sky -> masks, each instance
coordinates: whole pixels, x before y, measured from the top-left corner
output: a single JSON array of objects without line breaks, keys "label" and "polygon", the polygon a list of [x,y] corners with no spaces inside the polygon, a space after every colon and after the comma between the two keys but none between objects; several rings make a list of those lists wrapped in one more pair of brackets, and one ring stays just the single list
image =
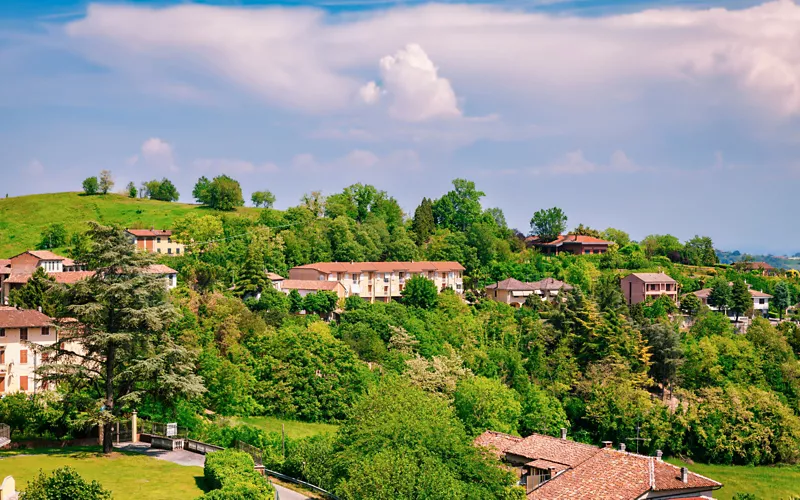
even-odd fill
[{"label": "sky", "polygon": [[502,208],[510,225],[526,233],[534,211],[558,205],[568,214],[569,224],[626,229],[636,239],[669,232],[685,240],[697,234],[711,236],[719,249],[792,255],[800,250],[797,198],[800,181],[800,6],[791,1],[511,0],[494,2],[393,0],[237,1],[161,1],[1,0],[0,5],[0,196],[79,190],[83,178],[111,169],[118,190],[128,183],[167,177],[177,185],[182,201],[191,202],[192,187],[200,176],[230,175],[240,181],[247,200],[252,191],[269,189],[277,196],[276,208],[296,205],[303,194],[317,189],[330,195],[355,182],[369,183],[392,194],[410,214],[423,197],[438,198],[455,178],[470,178],[485,195],[484,206]]}]

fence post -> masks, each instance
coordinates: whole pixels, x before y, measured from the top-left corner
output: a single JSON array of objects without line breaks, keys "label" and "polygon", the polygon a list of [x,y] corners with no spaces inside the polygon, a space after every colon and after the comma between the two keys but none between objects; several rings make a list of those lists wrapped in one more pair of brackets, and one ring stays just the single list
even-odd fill
[{"label": "fence post", "polygon": [[135,443],[139,441],[138,436],[138,418],[137,411],[133,409],[131,421],[131,426],[132,434],[131,441]]}]

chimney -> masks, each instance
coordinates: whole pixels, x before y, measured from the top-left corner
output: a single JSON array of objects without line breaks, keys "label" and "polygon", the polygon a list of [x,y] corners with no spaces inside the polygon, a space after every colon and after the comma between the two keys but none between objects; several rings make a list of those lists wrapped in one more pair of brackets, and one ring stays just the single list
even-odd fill
[{"label": "chimney", "polygon": [[40,306],[38,306],[38,312],[41,313],[42,311],[42,307]]},{"label": "chimney", "polygon": [[609,449],[613,447],[613,442],[611,441],[602,441],[603,447]]},{"label": "chimney", "polygon": [[560,429],[561,433],[561,438],[562,440],[566,440],[567,438],[567,430],[566,428],[562,428]]},{"label": "chimney", "polygon": [[619,449],[621,452],[625,452],[626,450],[626,444],[624,443],[620,443],[619,448]]},{"label": "chimney", "polygon": [[686,484],[687,482],[688,484],[688,468],[686,467],[681,467],[681,481]]},{"label": "chimney", "polygon": [[661,450],[657,450],[656,452],[656,456],[657,460],[661,461],[662,460],[663,452]]}]

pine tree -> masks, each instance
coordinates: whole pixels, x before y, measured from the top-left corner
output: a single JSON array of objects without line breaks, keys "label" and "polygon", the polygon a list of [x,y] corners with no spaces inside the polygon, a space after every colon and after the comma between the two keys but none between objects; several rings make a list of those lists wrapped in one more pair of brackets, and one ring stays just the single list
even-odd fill
[{"label": "pine tree", "polygon": [[[44,380],[67,381],[73,389],[86,391],[102,403],[102,410],[93,419],[104,428],[103,451],[108,454],[113,450],[112,425],[122,410],[128,410],[145,397],[168,405],[180,396],[196,396],[204,391],[202,379],[193,373],[194,363],[190,352],[174,343],[166,328],[177,315],[167,298],[167,290],[162,277],[143,271],[155,262],[152,254],[137,251],[120,229],[90,223],[88,236],[92,243],[90,251],[85,254],[85,264],[96,273],[91,278],[77,282],[67,293],[68,314],[77,319],[72,331],[63,331],[62,338],[71,337],[71,342],[64,344],[57,343],[47,348],[58,362],[42,365],[40,372]],[[69,346],[74,343],[79,347],[74,349]]]},{"label": "pine tree", "polygon": [[739,316],[748,312],[753,306],[753,300],[747,285],[743,280],[738,280],[733,283],[731,291],[731,309],[735,314],[735,321],[738,322]]},{"label": "pine tree", "polygon": [[416,209],[412,223],[412,227],[417,245],[421,245],[427,242],[428,239],[435,229],[435,225],[431,199],[423,198],[422,202]]},{"label": "pine tree", "polygon": [[237,288],[237,292],[241,297],[258,296],[266,287],[270,286],[265,271],[263,255],[259,248],[261,246],[259,240],[255,240],[248,246],[248,252]]},{"label": "pine tree", "polygon": [[790,304],[791,300],[789,286],[783,281],[779,281],[774,288],[774,294],[773,303],[779,314],[779,319],[782,319],[783,313]]}]

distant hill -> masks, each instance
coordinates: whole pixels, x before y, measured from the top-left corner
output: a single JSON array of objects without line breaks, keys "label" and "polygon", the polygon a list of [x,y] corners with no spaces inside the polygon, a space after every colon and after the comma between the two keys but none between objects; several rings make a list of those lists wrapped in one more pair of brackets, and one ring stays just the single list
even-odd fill
[{"label": "distant hill", "polygon": [[[69,233],[84,230],[88,221],[95,221],[106,224],[118,224],[125,227],[150,228],[170,228],[172,221],[196,210],[206,212],[217,213],[198,205],[133,198],[116,194],[87,196],[74,192],[42,194],[0,199],[0,258],[7,258],[34,247],[39,243],[41,231],[50,224],[56,222],[63,223]],[[253,213],[258,209],[248,208],[240,208],[238,213]]]},{"label": "distant hill", "polygon": [[716,251],[719,261],[724,264],[732,264],[739,261],[746,256],[751,257],[753,261],[760,262],[765,262],[776,268],[787,269],[796,269],[800,270],[800,259],[794,258],[789,258],[784,256],[764,255],[753,255],[743,254],[738,251],[728,252],[717,250]]}]

